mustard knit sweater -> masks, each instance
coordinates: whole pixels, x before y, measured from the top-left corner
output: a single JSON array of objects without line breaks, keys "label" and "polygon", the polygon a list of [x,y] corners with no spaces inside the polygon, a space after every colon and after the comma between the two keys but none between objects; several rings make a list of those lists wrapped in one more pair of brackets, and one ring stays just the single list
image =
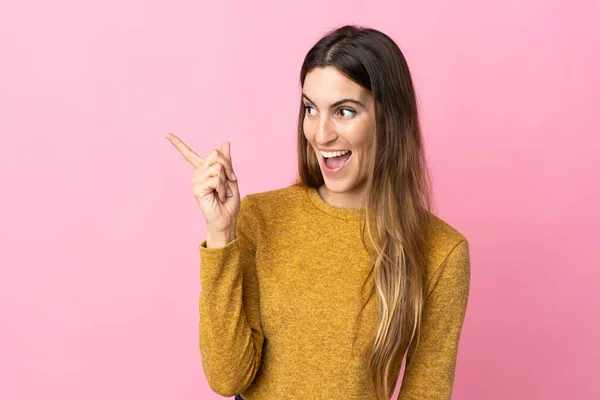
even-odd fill
[{"label": "mustard knit sweater", "polygon": [[[367,364],[371,346],[378,322],[376,292],[370,297],[361,317],[353,350],[354,324],[365,296],[361,297],[361,286],[367,277],[364,291],[373,284],[370,260],[361,240],[359,210],[337,208],[326,203],[315,188],[293,185],[282,189],[246,195],[241,202],[236,228],[236,237],[222,248],[206,248],[206,239],[199,245],[201,290],[199,302],[199,342],[203,371],[212,390],[223,396],[241,395],[247,400],[304,399],[376,399]],[[423,312],[421,337],[414,357],[404,374],[399,399],[450,399],[454,380],[457,350],[466,310],[470,284],[470,264],[468,242],[464,236],[435,215],[426,270],[426,300]],[[402,360],[396,359],[393,373],[398,378]]]}]

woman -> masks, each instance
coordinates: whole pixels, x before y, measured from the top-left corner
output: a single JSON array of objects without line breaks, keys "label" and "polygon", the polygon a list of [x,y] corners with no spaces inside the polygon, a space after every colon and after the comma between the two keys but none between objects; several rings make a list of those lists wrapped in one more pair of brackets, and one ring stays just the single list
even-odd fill
[{"label": "woman", "polygon": [[299,181],[283,189],[247,195],[241,202],[228,142],[202,159],[172,134],[166,135],[195,169],[192,181],[194,194],[207,223],[206,240],[200,244],[201,280],[199,339],[203,369],[211,388],[218,394],[249,400],[286,399],[389,399],[395,388],[405,355],[406,363],[399,399],[449,399],[452,392],[458,345],[466,309],[470,283],[470,264],[467,238],[431,212],[430,188],[412,79],[403,55],[392,39],[377,30],[346,25],[325,35],[307,54],[300,73],[302,90],[298,128]]}]

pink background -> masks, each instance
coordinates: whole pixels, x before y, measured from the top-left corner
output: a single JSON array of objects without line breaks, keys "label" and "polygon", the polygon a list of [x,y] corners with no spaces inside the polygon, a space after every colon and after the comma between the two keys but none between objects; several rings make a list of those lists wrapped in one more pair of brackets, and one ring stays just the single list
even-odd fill
[{"label": "pink background", "polygon": [[454,399],[587,399],[600,397],[597,381],[600,272],[598,259],[600,106],[599,1],[392,1],[215,2],[171,1],[25,1],[4,2],[0,8],[0,123],[2,127],[0,237],[0,399],[218,399],[204,380],[198,348],[199,244],[204,239],[204,220],[190,190],[192,169],[162,135],[167,131],[177,134],[202,156],[228,139],[243,195],[283,187],[295,180],[295,128],[299,97],[298,72],[305,53],[327,30],[351,22],[379,28],[396,40],[407,58],[418,91],[427,150],[434,179],[438,215],[464,233],[470,241],[472,268],[471,294],[459,352],[454,391]]}]

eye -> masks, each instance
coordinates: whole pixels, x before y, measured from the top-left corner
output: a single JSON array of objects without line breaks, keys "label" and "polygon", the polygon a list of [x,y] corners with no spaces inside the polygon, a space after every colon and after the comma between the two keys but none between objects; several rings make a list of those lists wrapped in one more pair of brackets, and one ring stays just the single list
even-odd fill
[{"label": "eye", "polygon": [[313,115],[309,113],[309,109],[312,109],[313,107],[309,105],[305,104],[304,107],[305,113],[308,113],[309,115]]},{"label": "eye", "polygon": [[357,113],[356,111],[348,108],[340,108],[339,111],[345,111],[351,114],[347,115],[345,116],[351,117],[355,116]]}]

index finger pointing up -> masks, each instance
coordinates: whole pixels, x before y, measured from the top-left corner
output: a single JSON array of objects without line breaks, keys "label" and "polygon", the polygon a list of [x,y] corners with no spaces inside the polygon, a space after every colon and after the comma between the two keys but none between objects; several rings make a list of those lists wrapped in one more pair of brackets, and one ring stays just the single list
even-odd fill
[{"label": "index finger pointing up", "polygon": [[201,164],[204,160],[199,156],[188,146],[176,136],[168,132],[164,135],[183,156],[195,169],[199,168]]}]

